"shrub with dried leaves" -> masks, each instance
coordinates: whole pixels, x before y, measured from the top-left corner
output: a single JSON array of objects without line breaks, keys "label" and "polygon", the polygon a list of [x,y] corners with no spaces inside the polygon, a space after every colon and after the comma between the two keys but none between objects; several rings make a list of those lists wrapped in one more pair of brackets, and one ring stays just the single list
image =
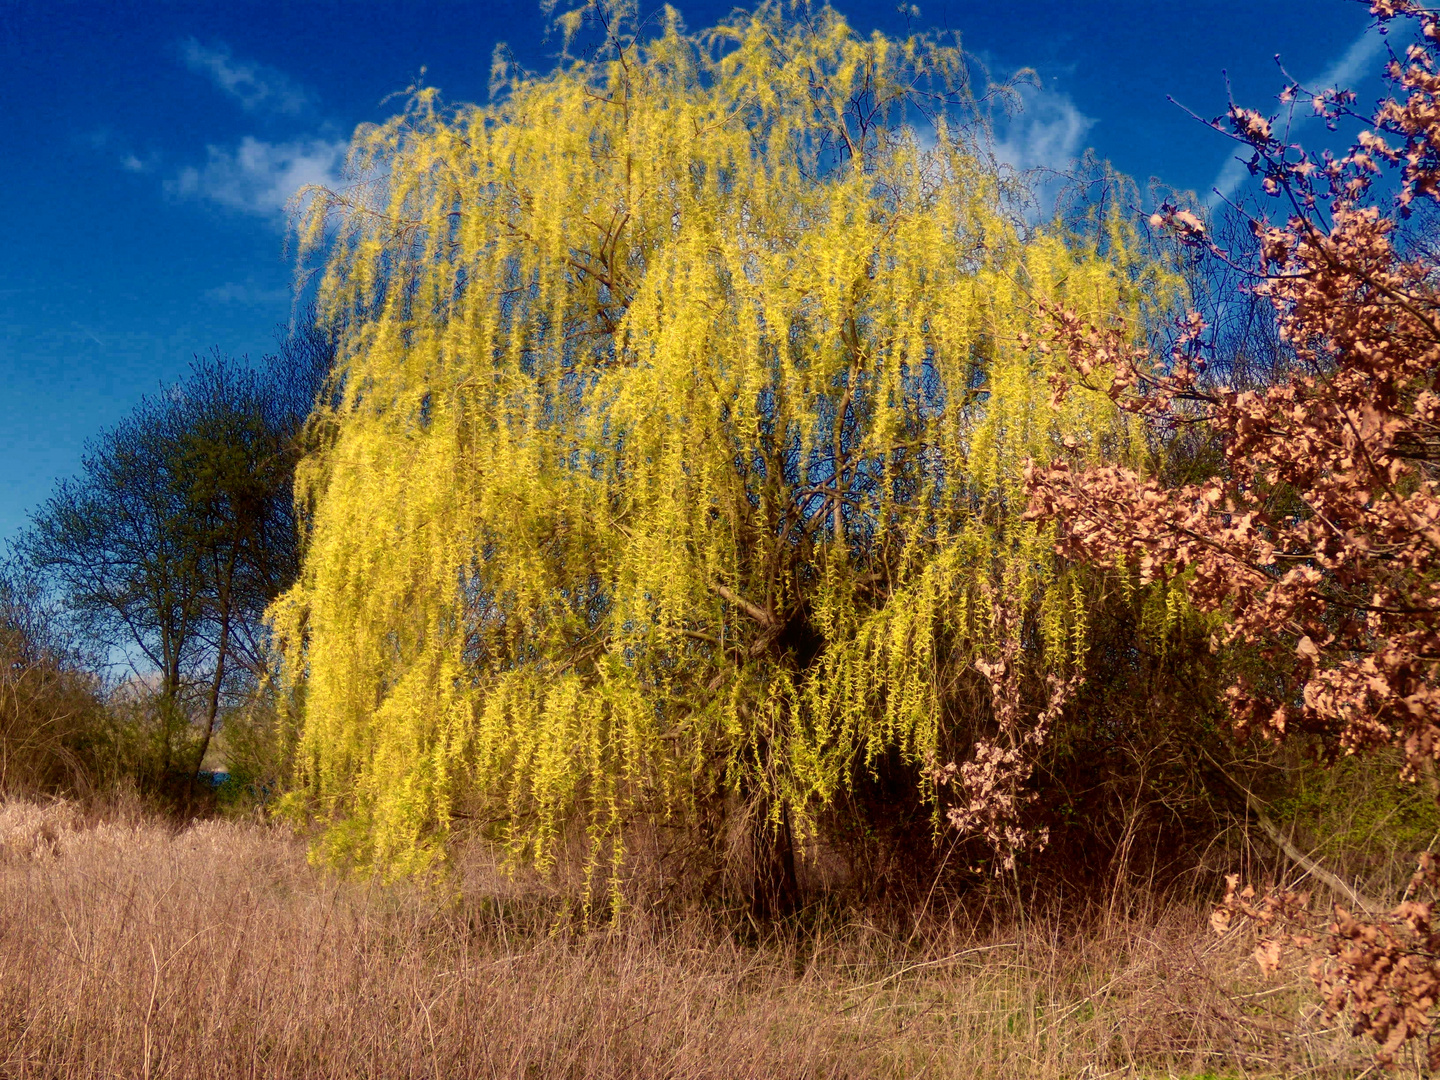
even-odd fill
[{"label": "shrub with dried leaves", "polygon": [[[1218,477],[1176,488],[1118,466],[1078,468],[1063,459],[1027,468],[1032,518],[1059,523],[1060,553],[1079,560],[1137,565],[1142,580],[1181,578],[1195,607],[1222,616],[1221,641],[1253,645],[1265,660],[1265,681],[1240,676],[1225,694],[1240,737],[1255,730],[1277,740],[1298,729],[1317,735],[1333,755],[1394,745],[1403,750],[1406,776],[1432,778],[1440,747],[1440,484],[1440,259],[1425,243],[1403,243],[1406,220],[1425,199],[1440,202],[1440,14],[1404,0],[1376,0],[1371,9],[1389,35],[1406,25],[1418,28],[1418,38],[1386,66],[1393,93],[1369,119],[1355,113],[1353,92],[1287,87],[1279,97],[1283,112],[1269,117],[1234,105],[1214,125],[1251,150],[1250,170],[1285,208],[1283,224],[1253,220],[1262,261],[1254,289],[1271,303],[1297,366],[1289,377],[1263,389],[1237,391],[1204,377],[1204,324],[1195,314],[1182,323],[1173,353],[1163,360],[1136,346],[1122,324],[1098,325],[1057,307],[1049,342],[1070,364],[1052,383],[1057,398],[1088,388],[1167,429],[1208,424],[1223,438],[1224,465]],[[1377,1038],[1387,1061],[1406,1040],[1430,1031],[1438,990],[1429,902],[1408,899],[1386,917],[1353,916],[1337,907],[1318,979],[1329,1009],[1354,1009],[1357,1031]],[[1283,137],[1296,102],[1307,101],[1332,129],[1348,118],[1366,123],[1348,154],[1308,153]],[[1234,883],[1216,917],[1222,925],[1238,913],[1262,926],[1295,922],[1304,906],[1291,894],[1272,894],[1258,904]],[[1224,259],[1195,213],[1167,204],[1151,222]],[[1262,936],[1256,959],[1272,968],[1285,945],[1310,947],[1305,934]],[[1429,862],[1416,880],[1434,883]]]},{"label": "shrub with dried leaves", "polygon": [[[1238,680],[1227,693],[1240,733],[1258,728],[1278,738],[1297,726],[1325,735],[1343,753],[1396,742],[1406,753],[1408,770],[1430,770],[1440,749],[1440,488],[1440,400],[1434,383],[1440,366],[1440,267],[1430,260],[1401,258],[1392,239],[1397,219],[1358,201],[1368,190],[1375,158],[1359,145],[1346,157],[1319,163],[1258,135],[1242,110],[1231,109],[1237,136],[1250,143],[1295,210],[1285,227],[1254,223],[1262,238],[1266,272],[1256,288],[1271,300],[1303,369],[1275,387],[1238,393],[1200,380],[1202,324],[1192,316],[1169,364],[1127,346],[1120,327],[1098,328],[1057,309],[1054,337],[1078,377],[1056,386],[1059,394],[1109,378],[1104,390],[1124,406],[1166,425],[1205,422],[1223,432],[1226,469],[1220,477],[1172,490],[1131,470],[1106,466],[1075,471],[1065,460],[1028,468],[1033,517],[1059,521],[1061,552],[1103,563],[1133,559],[1145,580],[1184,574],[1190,599],[1202,610],[1224,612],[1224,639],[1258,643],[1275,676],[1269,687]],[[1412,68],[1390,71],[1406,89],[1428,84],[1440,19],[1420,14],[1429,44],[1411,49]],[[1402,177],[1399,211],[1431,182],[1408,163]],[[1377,131],[1398,124],[1391,101],[1376,114]],[[1427,138],[1440,145],[1440,106],[1432,106]],[[1383,18],[1400,7],[1376,5]]]},{"label": "shrub with dried leaves", "polygon": [[[1434,922],[1440,862],[1426,852],[1404,898],[1388,912],[1357,915],[1336,904],[1328,919],[1311,911],[1308,893],[1273,888],[1258,896],[1253,886],[1240,887],[1239,875],[1227,875],[1227,895],[1211,914],[1211,925],[1221,935],[1246,924],[1258,939],[1252,957],[1267,976],[1275,975],[1287,950],[1317,951],[1309,970],[1323,1000],[1325,1016],[1332,1019],[1348,1009],[1354,1017],[1351,1034],[1370,1038],[1379,1044],[1376,1055],[1380,1064],[1391,1065],[1407,1040],[1430,1037],[1435,1029],[1435,1007],[1440,998],[1440,933]],[[1427,1056],[1430,1069],[1440,1068],[1440,1043],[1430,1041]]]}]

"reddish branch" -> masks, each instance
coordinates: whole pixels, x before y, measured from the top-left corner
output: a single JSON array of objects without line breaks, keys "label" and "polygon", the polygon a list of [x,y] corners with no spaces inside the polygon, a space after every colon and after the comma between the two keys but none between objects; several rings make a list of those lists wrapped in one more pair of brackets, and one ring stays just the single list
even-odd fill
[{"label": "reddish branch", "polygon": [[[1262,260],[1257,291],[1269,300],[1298,364],[1294,374],[1269,388],[1241,392],[1205,383],[1197,351],[1204,326],[1192,314],[1173,355],[1163,361],[1127,346],[1124,327],[1089,325],[1070,311],[1056,311],[1049,346],[1067,358],[1069,371],[1054,383],[1057,396],[1088,386],[1162,426],[1207,423],[1222,440],[1224,465],[1216,479],[1177,488],[1118,467],[1075,469],[1063,459],[1027,469],[1032,517],[1058,523],[1061,554],[1090,562],[1131,564],[1145,580],[1181,576],[1196,607],[1223,615],[1223,638],[1258,647],[1268,672],[1264,686],[1241,676],[1226,692],[1237,730],[1281,738],[1298,728],[1319,734],[1336,754],[1392,745],[1403,750],[1406,775],[1432,774],[1440,749],[1440,407],[1440,263],[1433,244],[1408,257],[1397,246],[1403,220],[1425,199],[1440,201],[1440,16],[1404,0],[1376,0],[1371,9],[1381,22],[1417,25],[1420,38],[1386,67],[1393,89],[1344,156],[1309,154],[1277,137],[1278,119],[1234,106],[1215,124],[1252,150],[1251,170],[1284,209],[1285,223],[1253,222]],[[1269,973],[1287,948],[1325,948],[1312,971],[1331,1014],[1350,1009],[1357,1033],[1373,1037],[1386,1064],[1409,1039],[1430,1035],[1440,994],[1440,934],[1432,925],[1438,870],[1427,858],[1402,902],[1387,914],[1354,915],[1337,906],[1327,926],[1311,926],[1306,897],[1275,890],[1258,900],[1235,879],[1214,921],[1223,932],[1237,915],[1261,932],[1255,959]],[[1196,216],[1169,205],[1151,221],[1222,258]],[[1321,91],[1308,100],[1331,125],[1354,114],[1349,91]],[[1382,210],[1374,180],[1392,177],[1394,202]],[[1288,109],[1306,93],[1293,84],[1280,97]]]},{"label": "reddish branch", "polygon": [[[1227,117],[1235,137],[1252,146],[1269,189],[1289,204],[1286,224],[1254,223],[1264,265],[1257,290],[1270,300],[1300,368],[1278,386],[1242,392],[1204,385],[1198,347],[1203,326],[1193,314],[1167,363],[1126,346],[1123,327],[1093,327],[1067,311],[1056,311],[1051,343],[1068,359],[1073,376],[1057,381],[1057,395],[1076,383],[1105,390],[1124,407],[1167,425],[1204,422],[1222,436],[1225,467],[1216,479],[1175,489],[1117,466],[1074,471],[1063,459],[1027,470],[1034,517],[1059,522],[1061,553],[1083,561],[1135,563],[1146,580],[1184,573],[1189,596],[1200,610],[1224,613],[1224,638],[1258,645],[1273,677],[1264,687],[1239,678],[1226,693],[1240,734],[1256,728],[1278,737],[1298,727],[1321,734],[1340,753],[1394,744],[1404,749],[1408,772],[1429,767],[1440,754],[1440,502],[1435,476],[1440,453],[1440,300],[1434,261],[1402,258],[1395,245],[1396,217],[1419,195],[1435,198],[1440,170],[1440,77],[1434,73],[1438,21],[1396,2],[1374,6],[1382,20],[1410,11],[1421,24],[1425,43],[1407,51],[1408,66],[1390,65],[1404,99],[1385,102],[1350,154],[1338,159],[1305,156],[1274,138],[1275,122],[1234,106]],[[1394,214],[1362,204],[1379,169],[1388,163],[1400,168],[1400,192]],[[1204,242],[1204,228],[1193,215],[1169,208],[1160,216],[1191,242]],[[1316,108],[1335,110],[1344,95],[1315,96]]]}]

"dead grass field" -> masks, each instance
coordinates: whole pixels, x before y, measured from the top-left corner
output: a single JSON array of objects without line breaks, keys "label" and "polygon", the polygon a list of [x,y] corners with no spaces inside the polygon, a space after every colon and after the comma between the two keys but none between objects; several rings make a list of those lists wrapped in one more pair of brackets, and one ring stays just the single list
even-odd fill
[{"label": "dead grass field", "polygon": [[1241,941],[1218,939],[1204,927],[1204,911],[1155,906],[1065,919],[1020,911],[1002,927],[977,932],[957,912],[931,917],[921,931],[901,940],[859,920],[745,944],[713,915],[632,916],[590,933],[554,931],[553,897],[496,875],[479,848],[462,852],[446,888],[382,887],[337,878],[307,866],[302,844],[285,831],[249,822],[210,820],[177,830],[130,809],[85,813],[68,804],[0,804],[0,1074],[7,1078],[202,1077],[866,1078],[1357,1075],[1371,1063],[1366,1048],[1317,1018],[1302,971],[1263,984]]}]

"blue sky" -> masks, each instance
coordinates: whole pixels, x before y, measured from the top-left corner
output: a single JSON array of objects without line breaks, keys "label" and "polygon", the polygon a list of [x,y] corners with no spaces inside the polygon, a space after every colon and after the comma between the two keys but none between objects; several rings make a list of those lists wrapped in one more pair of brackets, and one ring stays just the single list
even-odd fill
[{"label": "blue sky", "polygon": [[[539,3],[475,3],[458,0],[292,0],[270,3],[0,0],[0,297],[0,540],[14,536],[59,478],[77,470],[84,442],[123,416],[141,396],[183,376],[193,355],[212,349],[259,357],[290,313],[283,205],[296,186],[335,179],[347,138],[357,123],[385,118],[420,72],[450,100],[484,100],[493,46],[503,39],[529,68],[548,67]],[[1018,165],[1056,164],[1090,146],[1124,172],[1203,192],[1240,182],[1226,141],[1202,128],[1168,97],[1207,117],[1224,110],[1226,69],[1237,101],[1265,108],[1282,83],[1273,56],[1304,81],[1355,85],[1367,105],[1378,95],[1378,50],[1364,6],[1344,0],[1262,5],[1244,0],[1082,2],[1078,0],[929,0],[915,25],[956,29],[996,76],[1033,66],[1043,81],[1002,143]],[[907,22],[894,3],[837,2],[856,28],[902,32]],[[691,28],[708,25],[732,5],[701,1],[677,4]]]}]

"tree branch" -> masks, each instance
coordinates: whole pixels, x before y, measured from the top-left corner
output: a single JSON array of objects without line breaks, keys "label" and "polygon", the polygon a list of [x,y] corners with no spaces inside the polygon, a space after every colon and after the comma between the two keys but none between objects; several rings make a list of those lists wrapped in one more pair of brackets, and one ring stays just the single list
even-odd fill
[{"label": "tree branch", "polygon": [[773,627],[775,620],[771,613],[740,596],[721,584],[711,583],[710,590],[727,602],[740,609],[759,625],[766,628]]}]

